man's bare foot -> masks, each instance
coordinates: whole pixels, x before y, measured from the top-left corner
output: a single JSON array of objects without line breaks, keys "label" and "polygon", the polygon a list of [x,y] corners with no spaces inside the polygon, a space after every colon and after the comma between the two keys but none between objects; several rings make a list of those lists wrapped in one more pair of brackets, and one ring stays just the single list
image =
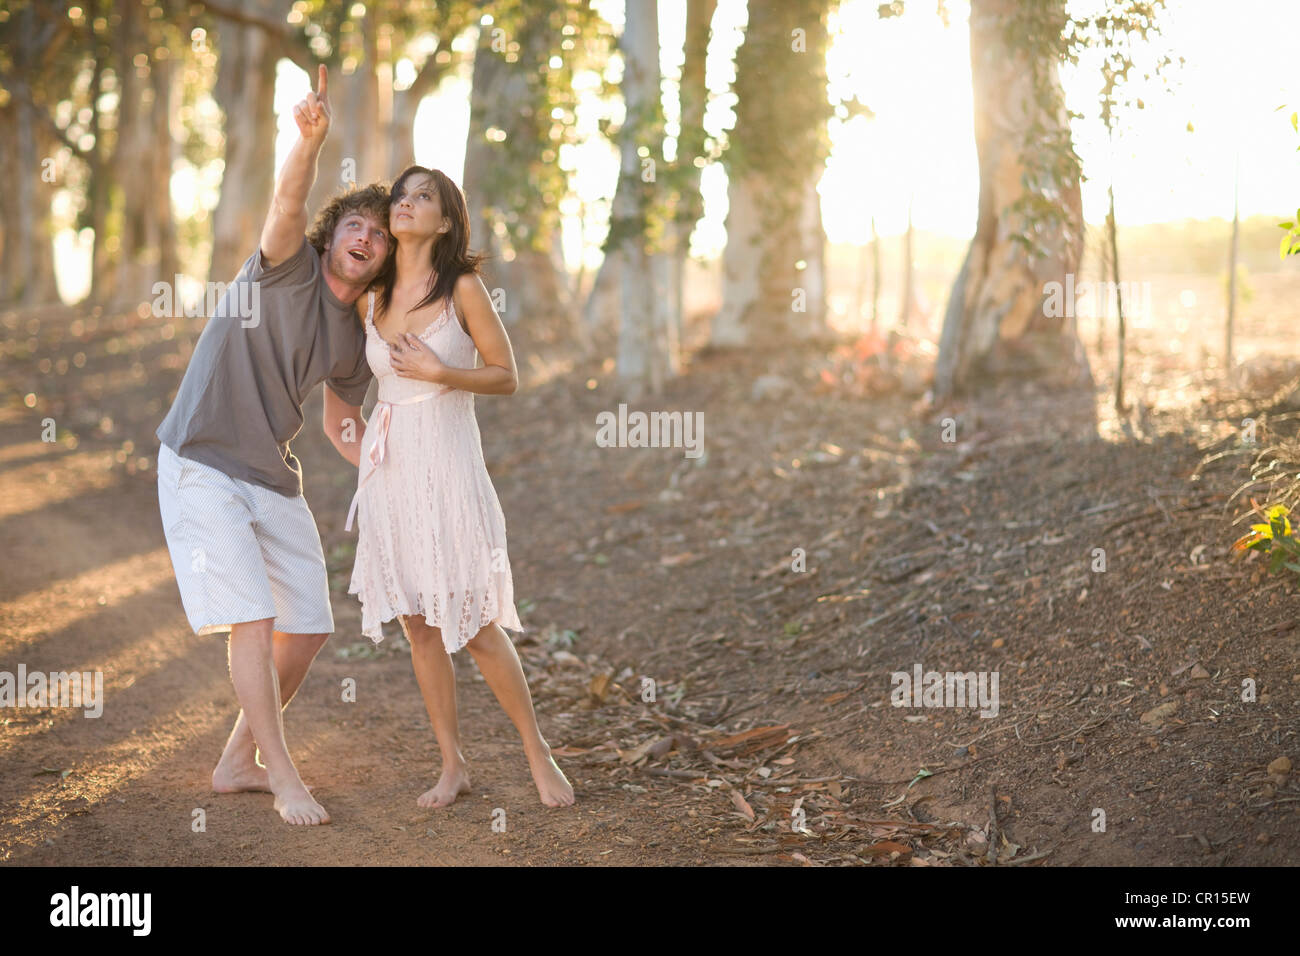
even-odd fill
[{"label": "man's bare foot", "polygon": [[544,749],[539,753],[529,755],[530,770],[538,790],[541,801],[546,806],[555,807],[572,806],[575,801],[573,788],[551,756],[549,746],[543,745]]},{"label": "man's bare foot", "polygon": [[238,763],[224,755],[212,774],[212,786],[214,791],[220,793],[229,793],[255,791],[260,792],[271,792],[267,769],[254,761],[253,763]]},{"label": "man's bare foot", "polygon": [[291,785],[272,790],[275,794],[274,807],[286,823],[297,825],[316,825],[331,823],[329,815],[323,807],[313,799],[305,786],[299,781],[294,781]]},{"label": "man's bare foot", "polygon": [[471,788],[468,774],[464,766],[453,769],[444,768],[436,785],[417,798],[417,804],[423,808],[439,808],[451,805],[460,794],[470,792]]}]

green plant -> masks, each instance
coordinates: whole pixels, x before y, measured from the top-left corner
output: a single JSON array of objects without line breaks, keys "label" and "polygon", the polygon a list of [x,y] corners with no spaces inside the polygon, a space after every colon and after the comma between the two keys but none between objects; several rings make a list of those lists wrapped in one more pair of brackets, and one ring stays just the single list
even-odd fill
[{"label": "green plant", "polygon": [[[1282,222],[1277,225],[1287,232],[1280,242],[1280,258],[1284,259],[1291,255],[1300,254],[1300,208],[1297,208],[1294,220]],[[1293,111],[1290,117],[1290,121],[1294,131],[1300,132],[1300,113]],[[1279,111],[1286,108],[1286,103],[1276,109]],[[1300,151],[1299,145],[1296,151]]]},{"label": "green plant", "polygon": [[1268,555],[1268,570],[1272,573],[1280,573],[1284,568],[1300,574],[1300,540],[1295,539],[1288,515],[1289,511],[1286,505],[1278,504],[1262,510],[1257,504],[1253,511],[1263,514],[1266,523],[1252,524],[1250,532],[1237,540],[1232,547],[1236,551],[1254,550]]}]

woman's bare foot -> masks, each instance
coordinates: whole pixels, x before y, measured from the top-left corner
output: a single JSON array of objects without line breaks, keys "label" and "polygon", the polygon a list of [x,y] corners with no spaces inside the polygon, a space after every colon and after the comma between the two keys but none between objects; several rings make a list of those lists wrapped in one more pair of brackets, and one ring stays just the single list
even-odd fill
[{"label": "woman's bare foot", "polygon": [[444,768],[435,786],[418,797],[417,804],[424,808],[439,808],[451,805],[460,794],[469,792],[471,788],[468,773],[464,766],[452,768]]},{"label": "woman's bare foot", "polygon": [[554,807],[572,806],[575,801],[573,788],[552,757],[549,746],[543,744],[540,752],[528,754],[530,769],[542,803],[547,806]]},{"label": "woman's bare foot", "polygon": [[222,758],[212,774],[212,786],[214,791],[219,793],[252,792],[271,792],[267,769],[256,762],[255,758],[251,763],[238,761],[223,754]]},{"label": "woman's bare foot", "polygon": [[325,808],[313,799],[307,789],[299,779],[295,779],[281,787],[272,782],[272,791],[275,795],[274,806],[286,823],[297,825],[317,825],[330,823],[331,819]]}]

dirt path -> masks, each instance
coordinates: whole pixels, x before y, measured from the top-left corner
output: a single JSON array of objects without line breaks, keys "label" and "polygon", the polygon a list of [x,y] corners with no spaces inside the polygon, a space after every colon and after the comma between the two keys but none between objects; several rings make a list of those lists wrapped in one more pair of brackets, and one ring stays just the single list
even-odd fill
[{"label": "dirt path", "polygon": [[[1205,448],[1229,433],[1236,406],[1170,410],[1126,438],[1093,417],[1094,402],[1017,389],[962,408],[956,445],[902,399],[868,401],[819,390],[813,355],[703,358],[663,405],[704,412],[706,457],[687,460],[678,449],[600,449],[593,442],[596,414],[618,404],[601,369],[534,369],[534,383],[511,400],[479,400],[485,453],[506,513],[517,595],[527,632],[519,643],[544,729],[578,792],[576,808],[550,811],[538,802],[515,734],[466,655],[459,661],[460,709],[475,791],[446,811],[419,810],[413,800],[433,780],[435,747],[398,630],[376,649],[359,637],[359,615],[346,593],[353,537],[341,529],[355,475],[324,442],[314,402],[297,445],[331,568],[337,629],[287,713],[287,736],[301,771],[337,823],[309,831],[282,826],[265,795],[214,796],[206,780],[236,712],[221,641],[189,635],[157,519],[153,433],[195,333],[125,316],[23,326],[5,347],[0,418],[0,555],[0,671],[103,670],[106,704],[98,720],[67,709],[0,709],[0,861],[21,863],[906,864],[1294,864],[1300,854],[1300,791],[1293,776],[1269,780],[1264,768],[1279,755],[1295,760],[1300,671],[1295,652],[1296,587],[1227,559],[1238,455],[1191,481]],[[925,670],[999,672],[1000,713],[890,706],[892,673]],[[58,445],[38,441],[47,415],[62,429]],[[763,372],[781,377],[757,398],[750,385]],[[1106,549],[1107,572],[1090,570],[1094,547]],[[1243,678],[1257,681],[1258,700],[1241,701]],[[356,679],[356,703],[341,700],[344,678]],[[794,549],[804,550],[807,570],[792,571]],[[1161,720],[1140,717],[1170,702]]]}]

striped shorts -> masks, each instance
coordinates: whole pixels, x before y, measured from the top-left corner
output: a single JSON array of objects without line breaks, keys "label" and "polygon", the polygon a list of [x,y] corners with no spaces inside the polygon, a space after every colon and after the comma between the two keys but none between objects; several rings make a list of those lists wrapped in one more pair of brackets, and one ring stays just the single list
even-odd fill
[{"label": "striped shorts", "polygon": [[287,497],[270,489],[230,477],[218,469],[177,455],[169,446],[160,445],[158,463],[159,506],[168,547],[187,618],[197,636],[231,630],[231,624],[274,618],[274,630],[294,634],[328,634],[334,630],[326,567],[316,522],[303,496]]}]

